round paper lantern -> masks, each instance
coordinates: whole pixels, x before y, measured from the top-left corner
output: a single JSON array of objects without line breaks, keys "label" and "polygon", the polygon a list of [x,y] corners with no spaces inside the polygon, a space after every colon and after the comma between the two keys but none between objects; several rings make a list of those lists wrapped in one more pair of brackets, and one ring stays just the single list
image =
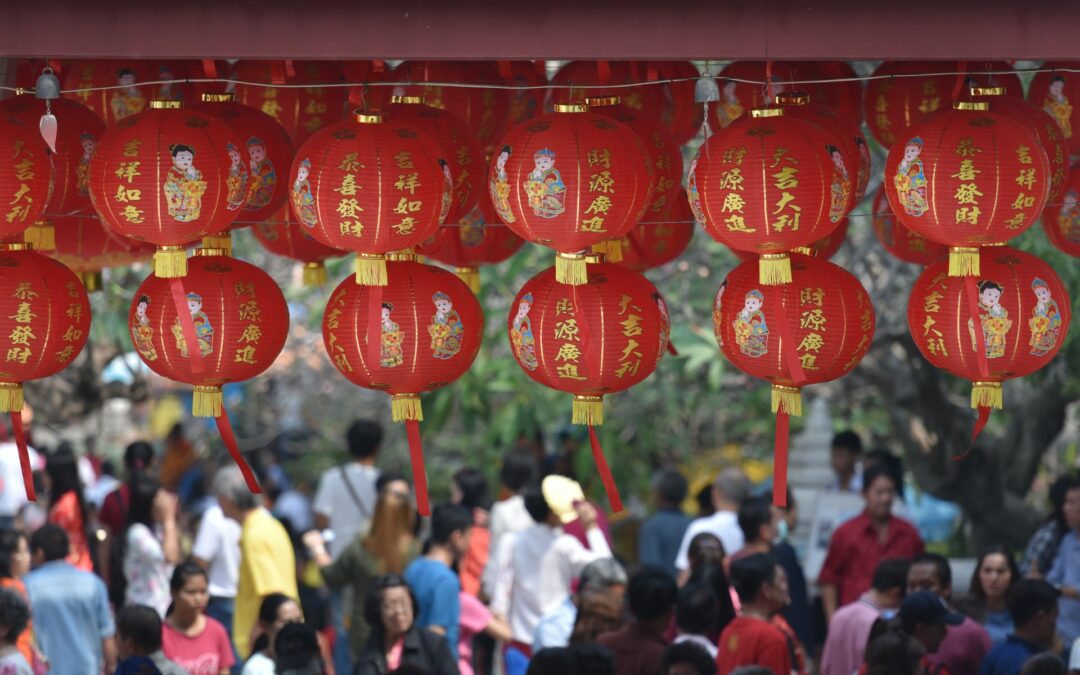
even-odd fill
[{"label": "round paper lantern", "polygon": [[422,97],[410,96],[395,96],[388,112],[389,118],[427,133],[438,142],[441,150],[440,158],[447,164],[453,183],[451,206],[443,221],[449,223],[459,223],[477,206],[483,188],[484,154],[480,144],[466,125],[449,112],[425,105]]},{"label": "round paper lantern", "polygon": [[688,247],[695,231],[695,222],[685,192],[684,190],[657,220],[643,222],[634,227],[624,238],[622,245],[622,259],[618,264],[633,271],[642,272],[664,265],[677,259]]},{"label": "round paper lantern", "polygon": [[106,268],[127,265],[136,261],[140,257],[132,248],[131,243],[107,231],[96,215],[86,214],[58,217],[54,222],[56,237],[54,258],[79,275],[88,292],[103,290],[101,271]]},{"label": "round paper lantern", "polygon": [[886,187],[883,183],[875,194],[873,202],[872,228],[878,240],[891,255],[906,262],[924,266],[948,254],[948,247],[931,241],[907,228],[897,220],[891,209],[886,196]]},{"label": "round paper lantern", "polygon": [[411,248],[430,236],[449,212],[452,198],[452,179],[437,141],[422,131],[374,113],[360,114],[319,132],[299,149],[291,171],[291,203],[294,215],[314,238],[327,246],[356,253],[356,281],[366,285],[384,285],[386,281],[385,254]]},{"label": "round paper lantern", "polygon": [[489,144],[494,149],[493,144],[497,141],[511,128],[544,112],[546,100],[549,92],[547,88],[524,88],[528,87],[539,87],[548,83],[543,61],[507,61],[499,63],[500,74],[504,76],[505,83],[523,88],[508,90],[508,116],[505,122],[493,136]]},{"label": "round paper lantern", "polygon": [[1007,241],[1032,225],[1045,205],[1051,180],[1049,161],[1037,136],[1024,124],[988,110],[985,102],[955,103],[958,108],[931,116],[907,130],[904,140],[893,145],[886,162],[887,195],[895,215],[905,227],[935,242],[950,246],[949,273],[956,275],[979,274],[977,246]]},{"label": "round paper lantern", "polygon": [[[1080,74],[1063,70],[1052,70],[1048,72],[1037,72],[1032,79],[1026,99],[1049,114],[1056,122],[1072,154],[1080,153],[1080,112],[1075,103],[1080,87]],[[1042,68],[1076,68],[1076,62],[1045,62]]]},{"label": "round paper lantern", "polygon": [[752,116],[743,122],[721,129],[710,138],[691,163],[688,181],[688,198],[697,218],[713,238],[734,250],[761,254],[761,284],[787,284],[791,278],[788,252],[823,238],[835,229],[850,208],[856,164],[835,146],[836,140],[821,127],[806,120],[786,115],[784,108],[755,109]]},{"label": "round paper lantern", "polygon": [[[353,384],[391,394],[393,420],[406,422],[420,513],[428,513],[426,483],[418,424],[423,418],[419,394],[443,387],[467,372],[478,353],[484,330],[483,313],[475,296],[461,280],[445,270],[406,259],[387,262],[387,284],[383,287],[362,286],[347,278],[332,292],[323,317],[323,336],[325,349],[335,367]],[[377,317],[370,314],[374,306],[380,313]]]},{"label": "round paper lantern", "polygon": [[506,136],[491,165],[488,188],[497,214],[513,231],[526,240],[553,248],[558,252],[556,266],[559,282],[575,285],[585,283],[585,250],[602,241],[620,238],[640,220],[648,204],[653,172],[642,142],[634,131],[620,122],[588,111],[584,105],[558,106],[556,112],[542,116],[518,126]]},{"label": "round paper lantern", "polygon": [[842,61],[822,61],[801,64],[814,76],[804,79],[848,79],[848,81],[806,83],[798,85],[799,89],[808,92],[812,101],[825,105],[835,110],[841,118],[861,129],[863,118],[863,85],[857,78],[857,74],[849,63]]},{"label": "round paper lantern", "polygon": [[324,285],[328,279],[324,262],[328,259],[344,256],[345,252],[326,246],[313,238],[297,220],[289,208],[285,207],[275,217],[252,226],[252,233],[264,248],[274,254],[295,260],[303,264],[302,282],[306,286]]},{"label": "round paper lantern", "polygon": [[879,144],[888,149],[898,140],[902,143],[906,138],[908,128],[930,113],[947,108],[950,102],[950,95],[956,80],[956,75],[917,75],[925,73],[956,72],[957,64],[950,62],[922,61],[905,61],[893,62],[885,61],[873,72],[874,76],[901,76],[869,80],[865,91],[864,106],[866,122],[872,134]]},{"label": "round paper lantern", "polygon": [[[840,249],[845,241],[849,226],[849,217],[844,217],[834,230],[821,239],[814,242],[807,246],[796,248],[794,252],[813,257],[827,259],[832,258]],[[731,250],[739,259],[745,262],[757,260],[756,254],[735,250]]]},{"label": "round paper lantern", "polygon": [[[659,121],[661,126],[669,132],[678,146],[688,142],[698,134],[704,119],[703,107],[693,99],[696,80],[701,76],[697,68],[691,61],[649,61],[644,64],[647,80],[676,80],[662,86],[661,90],[664,95],[663,104]],[[653,74],[657,77],[648,77]]]},{"label": "round paper lantern", "polygon": [[[506,89],[467,87],[444,87],[439,84],[418,84],[394,89],[394,94],[423,97],[425,105],[450,112],[466,124],[483,146],[496,143],[505,125],[509,110],[509,95]],[[395,68],[392,75],[395,80],[423,83],[460,82],[500,85],[505,84],[494,63],[481,61],[404,61]]]},{"label": "round paper lantern", "polygon": [[[154,81],[179,80],[188,78],[188,67],[184,62],[130,59],[126,60],[89,60],[74,62],[64,70],[64,97],[75,100],[87,107],[110,126],[123,119],[144,112],[152,100],[180,101],[191,97],[190,87],[179,83],[169,84],[147,85],[139,83]],[[114,87],[120,85],[120,89],[99,89],[103,87]]]},{"label": "round paper lantern", "polygon": [[[232,70],[231,79],[262,83],[258,86],[241,84],[226,86],[224,93],[236,92],[238,103],[258,109],[278,122],[291,136],[297,148],[318,131],[342,120],[346,105],[347,89],[343,87],[322,87],[313,85],[338,83],[343,81],[339,63],[324,61],[297,61],[292,63],[293,74],[289,73],[288,63],[280,61],[239,61]],[[314,86],[298,87],[265,86],[279,83],[284,84],[306,84]]]},{"label": "round paper lantern", "polygon": [[182,277],[186,272],[185,245],[209,232],[221,232],[228,229],[239,211],[229,208],[230,191],[235,189],[235,182],[230,180],[231,159],[227,147],[240,147],[241,141],[226,124],[200,112],[175,108],[158,108],[154,101],[150,110],[128,118],[110,127],[101,137],[90,170],[90,194],[93,205],[107,227],[115,234],[158,246],[154,261],[155,274],[164,277]]},{"label": "round paper lantern", "polygon": [[227,208],[239,212],[238,219],[244,223],[264,221],[279,211],[287,203],[289,192],[284,173],[291,165],[294,155],[293,144],[285,128],[273,118],[257,109],[236,102],[236,94],[202,94],[202,100],[192,108],[223,122],[240,138],[242,145],[228,147],[230,192]]},{"label": "round paper lantern", "polygon": [[1048,239],[1056,248],[1073,257],[1080,257],[1080,168],[1075,168],[1069,175],[1067,181],[1063,187],[1063,193],[1060,199],[1060,203],[1049,203],[1042,214],[1042,225]]},{"label": "round paper lantern", "polygon": [[[650,119],[660,121],[665,103],[665,91],[663,85],[642,83],[646,80],[643,64],[632,61],[587,61],[580,60],[567,62],[552,78],[552,84],[561,86],[552,89],[552,100],[556,105],[579,104],[590,98],[603,98],[618,97],[624,106]],[[616,85],[638,85],[630,87]]]},{"label": "round paper lantern", "polygon": [[0,111],[0,157],[4,158],[0,170],[0,237],[5,238],[23,233],[29,227],[40,223],[50,198],[53,176],[53,168],[48,149],[36,125],[31,125],[11,112]]},{"label": "round paper lantern", "polygon": [[[714,130],[728,126],[753,108],[764,106],[771,102],[766,99],[768,88],[760,84],[751,84],[735,80],[749,80],[757,82],[765,82],[768,64],[760,61],[737,61],[731,63],[723,69],[717,77],[720,93],[720,101],[709,108],[710,124]],[[771,61],[771,95],[775,96],[789,90],[791,81],[810,79],[821,77],[818,68],[810,62]],[[797,89],[805,91],[804,85],[797,85]]]},{"label": "round paper lantern", "polygon": [[1002,408],[1001,381],[1030,374],[1048,364],[1064,343],[1071,319],[1071,304],[1066,290],[1053,268],[1037,257],[1005,246],[980,248],[980,275],[962,278],[950,277],[944,259],[928,265],[913,286],[908,306],[908,324],[913,338],[923,356],[936,367],[973,382],[971,407],[981,409]]},{"label": "round paper lantern", "polygon": [[441,226],[431,238],[423,243],[419,252],[436,261],[455,268],[455,272],[475,293],[480,291],[479,267],[498,264],[508,259],[521,249],[525,242],[499,220],[485,195],[481,205],[468,214],[461,224]]}]

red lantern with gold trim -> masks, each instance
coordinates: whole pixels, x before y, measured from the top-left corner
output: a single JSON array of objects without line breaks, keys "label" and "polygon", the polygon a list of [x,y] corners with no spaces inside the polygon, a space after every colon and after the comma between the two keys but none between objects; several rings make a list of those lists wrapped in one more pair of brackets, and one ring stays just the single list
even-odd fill
[{"label": "red lantern with gold trim", "polygon": [[549,92],[548,88],[524,88],[528,87],[541,87],[548,83],[544,61],[499,61],[498,66],[506,84],[510,84],[523,88],[508,90],[509,109],[507,121],[492,138],[490,144],[499,140],[510,128],[544,113]]},{"label": "red lantern with gold trim", "polygon": [[53,179],[53,168],[47,147],[36,125],[31,125],[12,113],[0,111],[0,156],[5,159],[0,168],[0,239],[20,234],[41,221],[50,199]]},{"label": "red lantern with gold trim", "polygon": [[385,254],[417,246],[432,234],[451,209],[453,180],[438,142],[427,134],[406,124],[384,119],[383,114],[358,114],[351,119],[320,131],[298,150],[291,172],[291,203],[294,215],[314,238],[327,246],[356,253],[356,281],[366,285],[386,285]]},{"label": "red lantern with gold trim", "polygon": [[609,263],[589,264],[588,283],[572,288],[557,281],[555,268],[549,268],[528,281],[516,296],[507,320],[507,328],[515,358],[528,377],[545,386],[574,395],[572,422],[589,426],[594,456],[614,511],[621,511],[621,501],[592,427],[603,423],[603,396],[625,390],[643,381],[655,370],[668,347],[670,324],[666,303],[653,284],[640,274]]},{"label": "red lantern with gold trim", "polygon": [[696,228],[692,213],[684,190],[657,220],[643,222],[634,227],[624,238],[622,246],[622,259],[618,264],[633,271],[640,272],[659,267],[675,260],[688,248]]},{"label": "red lantern with gold trim", "polygon": [[302,281],[305,286],[316,286],[325,284],[327,280],[325,264],[326,260],[343,256],[346,252],[326,246],[313,238],[295,218],[289,207],[285,207],[275,217],[252,226],[252,233],[264,248],[274,254],[295,260],[303,264]]},{"label": "red lantern with gold trim", "polygon": [[1071,152],[1075,154],[1080,152],[1080,98],[1080,73],[1059,70],[1055,68],[1074,69],[1078,66],[1076,62],[1047,61],[1043,64],[1042,68],[1052,69],[1048,72],[1039,72],[1034,75],[1028,91],[1027,100],[1047,113],[1055,120]]},{"label": "red lantern with gold trim", "polygon": [[56,231],[56,245],[53,257],[80,276],[87,291],[92,292],[103,289],[101,271],[106,268],[128,265],[138,260],[140,256],[132,247],[132,243],[107,231],[95,214],[79,214],[57,218],[53,223]]},{"label": "red lantern with gold trim", "polygon": [[873,202],[872,228],[878,240],[889,253],[902,261],[924,266],[948,254],[948,247],[931,241],[907,228],[896,219],[886,196],[886,187],[884,183],[875,194]]},{"label": "red lantern with gold trim", "polygon": [[713,238],[733,249],[761,255],[761,283],[769,285],[784,284],[791,280],[788,252],[821,239],[835,229],[850,208],[854,186],[855,160],[835,147],[836,139],[819,126],[807,120],[785,115],[785,108],[755,109],[749,119],[720,130],[710,138],[690,164],[688,198],[697,218]]},{"label": "red lantern with gold trim", "polygon": [[1006,241],[1030,227],[1038,217],[1046,203],[1051,177],[1048,158],[1037,136],[1024,124],[989,110],[986,102],[958,102],[953,109],[928,117],[908,130],[903,141],[895,143],[889,153],[886,165],[886,192],[894,214],[904,226],[932,241],[950,246],[949,264],[950,273],[957,276],[979,274],[977,247]]},{"label": "red lantern with gold trim", "polygon": [[480,291],[479,267],[501,263],[510,258],[526,243],[499,220],[485,195],[481,204],[468,215],[462,223],[440,227],[430,239],[424,242],[419,251],[422,255],[455,268],[455,272],[475,293]]},{"label": "red lantern with gold trim", "polygon": [[498,215],[515,233],[529,241],[551,247],[557,251],[556,269],[559,282],[576,285],[585,283],[585,250],[605,240],[618,240],[641,219],[648,205],[653,173],[643,143],[632,129],[618,121],[588,111],[584,105],[559,106],[557,111],[519,125],[507,135],[492,164],[489,177],[489,193]]},{"label": "red lantern with gold trim", "polygon": [[[231,79],[261,83],[259,86],[238,84],[233,88],[226,87],[224,93],[235,91],[239,103],[258,109],[278,122],[290,135],[295,146],[299,147],[318,131],[341,121],[344,116],[348,92],[346,87],[321,87],[316,85],[341,83],[343,79],[339,63],[326,61],[277,61],[240,61],[233,67]],[[298,87],[272,86],[285,84],[293,85],[300,84],[313,86]],[[213,93],[222,93],[219,89]]]},{"label": "red lantern with gold trim", "polygon": [[394,94],[422,97],[426,105],[437,109],[449,111],[466,124],[482,145],[489,145],[495,143],[504,127],[510,107],[509,96],[505,89],[470,87],[443,87],[440,83],[467,82],[473,84],[503,85],[504,81],[495,63],[486,61],[404,61],[393,70],[394,80],[422,83],[394,89]]},{"label": "red lantern with gold trim", "polygon": [[809,65],[812,73],[816,71],[811,79],[848,80],[842,81],[809,83],[798,85],[798,88],[807,92],[813,101],[826,105],[835,110],[841,118],[861,129],[863,117],[863,85],[855,71],[850,64],[844,61],[815,61],[805,65]]},{"label": "red lantern with gold trim", "polygon": [[[727,65],[717,77],[720,93],[720,101],[709,109],[711,127],[715,130],[729,125],[752,109],[770,104],[767,95],[775,96],[791,89],[791,82],[822,77],[819,68],[811,62],[771,61],[736,61]],[[806,91],[806,85],[794,85],[797,90]],[[767,80],[772,84],[768,87],[758,84]],[[753,84],[735,80],[750,80]],[[828,99],[822,99],[820,103],[828,103]],[[771,79],[767,78],[767,73],[771,73]]]},{"label": "red lantern with gold trim", "polygon": [[347,277],[332,293],[323,316],[323,335],[326,351],[334,365],[349,381],[364,388],[384,391],[392,396],[392,414],[394,421],[404,421],[407,426],[419,511],[426,515],[428,511],[426,481],[418,424],[423,418],[419,394],[444,387],[466,373],[478,353],[484,330],[483,313],[475,296],[461,280],[443,269],[418,263],[410,256],[387,262],[387,285],[371,287],[359,285]]},{"label": "red lantern with gold trim", "polygon": [[[552,89],[552,102],[557,105],[580,104],[588,98],[602,98],[619,97],[624,106],[652,120],[660,120],[665,103],[664,85],[645,83],[645,69],[642,63],[634,61],[598,61],[578,60],[565,63],[552,79],[552,85],[562,85]],[[638,85],[629,87],[623,85]]]},{"label": "red lantern with gold trim", "polygon": [[828,106],[811,102],[810,96],[799,92],[786,92],[777,96],[777,103],[784,108],[786,114],[813,122],[833,135],[844,157],[845,167],[856,167],[851,209],[858,204],[865,194],[872,171],[872,163],[869,148],[859,126],[841,116],[835,109]]},{"label": "red lantern with gold trim", "polygon": [[868,81],[865,92],[864,107],[866,122],[872,134],[879,144],[888,149],[897,141],[904,142],[908,128],[930,113],[947,108],[951,99],[950,94],[956,79],[955,75],[918,75],[925,73],[950,73],[956,70],[957,64],[950,62],[922,61],[916,62],[886,62],[879,65],[872,75],[884,77]]},{"label": "red lantern with gold trim", "polygon": [[1042,215],[1042,225],[1047,238],[1056,248],[1073,257],[1080,257],[1080,168],[1075,168],[1069,175],[1058,204],[1048,204]]},{"label": "red lantern with gold trim", "polygon": [[[110,126],[123,119],[147,111],[152,100],[182,101],[191,98],[193,93],[192,87],[178,83],[150,85],[141,83],[156,81],[181,80],[189,77],[188,64],[180,61],[167,61],[131,59],[127,60],[85,60],[72,63],[64,71],[64,97],[72,99],[87,107]],[[101,87],[120,87],[116,89],[101,89]]]},{"label": "red lantern with gold trim", "polygon": [[660,125],[671,134],[677,145],[683,145],[695,137],[700,131],[704,118],[703,107],[694,100],[694,92],[696,81],[700,76],[699,68],[689,61],[648,61],[642,66],[645,70],[647,82],[657,79],[666,80],[676,80],[662,86],[663,104],[659,121]]}]

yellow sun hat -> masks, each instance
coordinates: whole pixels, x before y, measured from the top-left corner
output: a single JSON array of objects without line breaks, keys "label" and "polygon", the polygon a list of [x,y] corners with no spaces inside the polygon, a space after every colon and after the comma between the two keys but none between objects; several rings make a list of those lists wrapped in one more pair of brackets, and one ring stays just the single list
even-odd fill
[{"label": "yellow sun hat", "polygon": [[574,503],[587,501],[579,483],[567,477],[556,475],[550,475],[543,480],[541,488],[543,496],[550,509],[564,525],[578,518]]}]

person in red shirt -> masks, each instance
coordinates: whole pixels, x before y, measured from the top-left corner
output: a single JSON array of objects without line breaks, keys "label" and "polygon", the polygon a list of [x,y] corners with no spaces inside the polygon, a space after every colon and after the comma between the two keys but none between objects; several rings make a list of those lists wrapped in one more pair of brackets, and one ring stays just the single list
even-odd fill
[{"label": "person in red shirt", "polygon": [[827,623],[838,608],[855,601],[870,588],[874,571],[882,560],[890,558],[913,558],[923,553],[925,549],[922,539],[911,524],[892,515],[892,506],[900,489],[899,478],[890,468],[882,464],[876,464],[863,471],[863,495],[866,505],[863,513],[839,526],[832,535],[827,554],[818,580]]},{"label": "person in red shirt", "polygon": [[789,675],[793,669],[792,649],[788,639],[782,631],[770,622],[790,601],[785,572],[772,555],[758,553],[743,558],[731,564],[731,576],[742,606],[742,614],[728,625],[720,635],[717,664],[719,673],[729,673],[740,666],[761,666],[771,669],[774,675]]}]

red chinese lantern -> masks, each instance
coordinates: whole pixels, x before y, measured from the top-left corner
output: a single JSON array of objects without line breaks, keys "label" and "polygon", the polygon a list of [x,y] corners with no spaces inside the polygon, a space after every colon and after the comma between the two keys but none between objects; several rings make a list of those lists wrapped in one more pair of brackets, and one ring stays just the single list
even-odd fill
[{"label": "red chinese lantern", "polygon": [[585,251],[601,241],[619,239],[641,219],[648,204],[653,172],[642,142],[630,128],[618,121],[590,112],[582,105],[557,106],[557,111],[519,125],[507,135],[492,163],[488,188],[497,214],[515,233],[529,241],[551,247],[557,251],[556,269],[559,282],[575,285],[585,283]]},{"label": "red chinese lantern", "polygon": [[852,274],[825,260],[796,254],[792,259],[792,283],[777,287],[762,287],[755,262],[743,263],[728,275],[719,290],[714,305],[714,326],[717,339],[726,358],[743,372],[772,384],[772,411],[777,414],[777,425],[774,464],[774,502],[782,506],[785,500],[789,414],[800,416],[802,411],[800,387],[830,381],[848,374],[868,352],[874,332],[875,315],[868,293]]},{"label": "red chinese lantern", "polygon": [[11,112],[0,111],[0,157],[4,157],[4,164],[0,166],[0,214],[0,239],[23,233],[27,228],[40,222],[50,199],[53,179],[53,168],[48,149],[36,126],[26,122]]},{"label": "red chinese lantern", "polygon": [[[647,83],[644,64],[634,61],[569,61],[552,77],[552,84],[559,86],[551,91],[554,104],[579,104],[590,98],[620,97],[622,105],[637,112],[646,118],[660,121],[666,101],[664,85]],[[623,85],[637,85],[629,87]]]},{"label": "red chinese lantern", "polygon": [[813,77],[804,79],[815,79],[848,80],[846,81],[822,82],[801,84],[798,88],[808,93],[812,101],[818,102],[836,110],[841,118],[861,129],[863,117],[863,87],[856,72],[849,63],[842,61],[805,62],[802,66],[809,68]]},{"label": "red chinese lantern", "polygon": [[572,422],[589,426],[593,453],[614,512],[622,511],[621,500],[592,427],[603,423],[603,396],[628,389],[648,377],[656,368],[668,347],[670,326],[666,304],[656,288],[642,275],[609,263],[589,264],[588,284],[569,287],[557,281],[555,269],[550,267],[528,281],[517,294],[507,320],[507,328],[515,358],[528,377],[545,386],[574,395]]},{"label": "red chinese lantern", "polygon": [[[260,83],[256,85],[239,84],[225,88],[225,93],[235,92],[239,103],[258,109],[278,122],[291,136],[295,146],[299,147],[318,131],[343,119],[348,91],[344,86],[322,87],[314,85],[342,83],[342,75],[339,63],[323,61],[240,61],[233,67],[231,79]],[[272,86],[285,84],[292,85],[302,84],[311,86]]]},{"label": "red chinese lantern", "polygon": [[761,283],[771,285],[788,283],[791,279],[788,252],[821,239],[834,230],[850,208],[854,184],[855,160],[839,149],[833,136],[812,122],[785,114],[785,108],[754,109],[751,118],[720,130],[710,138],[691,163],[688,181],[688,198],[697,218],[713,238],[733,249],[760,255]]},{"label": "red chinese lantern", "polygon": [[467,371],[478,353],[484,330],[483,313],[475,296],[461,280],[441,268],[421,264],[406,256],[387,263],[387,284],[383,286],[361,286],[346,278],[332,293],[323,316],[323,335],[326,352],[337,369],[351,382],[364,388],[384,391],[392,396],[392,418],[406,423],[420,514],[428,515],[426,480],[418,424],[423,418],[419,394],[444,387]]},{"label": "red chinese lantern", "polygon": [[549,93],[547,87],[539,88],[548,83],[546,75],[544,61],[499,61],[498,66],[505,83],[521,88],[508,91],[509,112],[507,121],[492,138],[492,143],[498,140],[511,128],[527,120],[542,114],[545,110],[545,103]]},{"label": "red chinese lantern", "polygon": [[[1048,72],[1039,72],[1034,75],[1028,93],[1027,100],[1049,114],[1056,122],[1072,154],[1080,153],[1080,110],[1072,101],[1077,99],[1077,92],[1080,92],[1080,74],[1067,70],[1076,68],[1076,62],[1045,62],[1042,67],[1052,69]],[[1060,67],[1065,70],[1055,70]]]},{"label": "red chinese lantern", "polygon": [[131,264],[139,258],[139,254],[132,249],[131,243],[107,231],[96,215],[87,214],[59,217],[54,223],[56,234],[56,245],[53,257],[79,275],[87,291],[91,292],[103,289],[101,271],[106,268]]},{"label": "red chinese lantern", "polygon": [[158,246],[154,261],[155,274],[162,277],[183,277],[186,273],[186,245],[206,233],[226,231],[239,212],[229,207],[231,161],[227,146],[240,147],[241,142],[227,125],[201,112],[155,106],[165,103],[154,101],[148,111],[128,118],[110,127],[101,137],[90,170],[90,192],[92,203],[108,229],[115,234]]},{"label": "red chinese lantern", "polygon": [[[807,246],[794,249],[794,252],[817,258],[830,259],[839,251],[845,241],[849,226],[849,217],[844,217],[834,230],[821,239],[814,242]],[[757,259],[756,254],[735,250],[731,251],[744,262],[752,261]]]},{"label": "red chinese lantern", "polygon": [[688,142],[698,134],[704,120],[704,108],[694,100],[695,85],[700,73],[695,65],[688,61],[650,61],[643,64],[647,81],[660,80],[676,80],[666,84],[661,88],[664,99],[659,121],[660,125],[670,133],[678,146]]},{"label": "red chinese lantern", "polygon": [[1049,203],[1043,213],[1042,218],[1042,225],[1047,238],[1056,248],[1073,257],[1080,257],[1080,168],[1076,168],[1069,174],[1068,179],[1063,188],[1063,193],[1060,199],[1060,203]]},{"label": "red chinese lantern", "polygon": [[1051,177],[1048,159],[1038,138],[1027,126],[1008,117],[989,111],[986,102],[957,102],[952,109],[929,117],[908,129],[903,141],[894,144],[888,155],[885,172],[888,198],[894,214],[905,227],[935,242],[950,246],[949,267],[952,275],[979,274],[977,246],[1006,242],[1032,225],[1046,204]]},{"label": "red chinese lantern", "polygon": [[484,84],[503,85],[504,81],[494,62],[474,61],[404,61],[395,68],[392,76],[397,81],[417,82],[418,84],[395,89],[395,94],[422,97],[426,105],[451,112],[466,124],[481,144],[490,145],[497,141],[506,122],[509,110],[509,95],[505,89],[470,87],[443,87],[440,83],[466,82],[472,84]]},{"label": "red chinese lantern", "polygon": [[1004,380],[1031,374],[1049,363],[1064,343],[1071,318],[1071,305],[1066,289],[1052,267],[1037,257],[1005,246],[980,248],[980,275],[960,278],[950,276],[944,259],[929,264],[914,284],[908,306],[909,329],[921,353],[931,364],[955,376],[973,381],[971,407],[980,410],[975,436],[981,431],[992,408],[1002,408],[1002,384]]},{"label": "red chinese lantern", "polygon": [[886,196],[886,187],[884,183],[875,194],[873,202],[872,228],[878,240],[891,255],[906,262],[924,266],[948,254],[948,247],[931,241],[907,228],[897,220],[891,209]]},{"label": "red chinese lantern", "polygon": [[426,133],[438,142],[441,150],[440,158],[447,164],[453,183],[451,206],[443,221],[449,223],[459,223],[474,209],[479,202],[483,187],[483,172],[486,167],[482,148],[470,130],[451,113],[425,105],[422,98],[413,96],[397,96],[387,112],[390,118]]},{"label": "red chinese lantern", "polygon": [[485,195],[480,206],[475,209],[459,224],[440,227],[430,239],[424,242],[419,253],[436,261],[455,268],[455,272],[476,294],[480,289],[479,267],[498,264],[508,259],[521,249],[525,242],[499,220]]},{"label": "red chinese lantern", "polygon": [[[64,96],[77,101],[87,107],[110,126],[123,119],[144,112],[152,100],[182,101],[191,97],[192,91],[190,87],[177,83],[168,83],[153,85],[139,84],[144,82],[182,80],[189,76],[188,65],[183,62],[130,59],[126,60],[89,60],[74,62],[64,70]],[[122,87],[110,90],[102,87]]]},{"label": "red chinese lantern", "polygon": [[[73,100],[67,99],[48,101],[48,108],[57,119],[56,152],[52,155],[53,167],[53,184],[51,197],[46,208],[47,214],[67,214],[81,211],[90,207],[89,190],[89,163],[105,125],[90,109]],[[27,94],[5,101],[0,107],[3,111],[12,113],[31,128],[37,128],[47,108],[46,102]],[[46,220],[26,230],[26,240],[37,250],[52,250],[55,246],[52,228]]]},{"label": "red chinese lantern", "polygon": [[[710,125],[714,130],[728,126],[753,108],[764,106],[771,102],[768,97],[783,93],[791,88],[790,82],[821,77],[820,70],[810,62],[768,61],[735,61],[725,67],[717,77],[720,90],[720,101],[709,109]],[[796,89],[803,91],[807,89],[802,85],[796,85]],[[769,88],[757,83],[770,82]],[[754,84],[735,80],[750,80]]]},{"label": "red chinese lantern", "polygon": [[0,280],[0,337],[5,357],[0,372],[0,412],[9,412],[19,453],[27,499],[35,498],[21,415],[24,404],[23,382],[50,376],[66,368],[81,351],[89,335],[91,315],[87,294],[77,276],[61,264],[27,248],[24,243],[0,245],[0,265],[4,270]]},{"label": "red chinese lantern", "polygon": [[326,284],[327,279],[325,260],[340,257],[346,253],[327,246],[314,239],[296,219],[289,207],[285,207],[275,217],[252,226],[252,232],[263,247],[273,254],[293,259],[303,264],[302,281],[305,286],[314,286]]},{"label": "red chinese lantern", "polygon": [[291,172],[291,203],[294,215],[314,238],[327,246],[356,253],[356,282],[367,285],[384,285],[386,281],[385,254],[417,246],[435,231],[451,207],[452,178],[447,168],[441,164],[442,151],[435,139],[406,124],[384,119],[382,114],[359,114],[317,133],[297,153]]},{"label": "red chinese lantern", "polygon": [[936,75],[919,75],[925,73],[954,73],[958,65],[952,62],[916,61],[889,62],[885,61],[874,71],[873,76],[892,76],[869,80],[865,91],[864,106],[866,122],[874,138],[885,148],[890,148],[898,139],[903,141],[909,128],[928,114],[948,107],[956,78],[954,74]]},{"label": "red chinese lantern", "polygon": [[677,259],[688,247],[695,231],[695,222],[684,192],[683,192],[656,221],[647,220],[635,226],[623,239],[621,266],[640,273],[661,266]]}]

